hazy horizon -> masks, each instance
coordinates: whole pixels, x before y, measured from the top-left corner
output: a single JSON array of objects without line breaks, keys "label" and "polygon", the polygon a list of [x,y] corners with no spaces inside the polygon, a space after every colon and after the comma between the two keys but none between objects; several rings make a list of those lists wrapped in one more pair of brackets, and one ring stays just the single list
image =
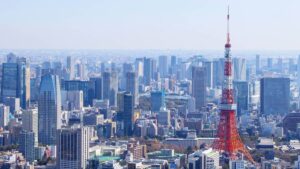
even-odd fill
[{"label": "hazy horizon", "polygon": [[[174,0],[158,1],[160,0],[142,1],[137,0],[115,1],[94,0],[86,1],[59,0],[45,1],[31,0],[21,1],[11,0],[2,2],[0,6],[1,13],[0,18],[2,25],[0,29],[0,49],[80,49],[103,50],[119,49],[128,50],[146,50],[150,49],[163,50],[222,50],[225,42],[227,1],[218,1],[192,0],[188,1]],[[233,50],[299,50],[300,38],[300,23],[296,21],[300,16],[299,6],[300,1],[294,0],[285,1],[275,0],[267,0],[261,1],[257,0],[247,1],[231,0],[231,31]]]}]

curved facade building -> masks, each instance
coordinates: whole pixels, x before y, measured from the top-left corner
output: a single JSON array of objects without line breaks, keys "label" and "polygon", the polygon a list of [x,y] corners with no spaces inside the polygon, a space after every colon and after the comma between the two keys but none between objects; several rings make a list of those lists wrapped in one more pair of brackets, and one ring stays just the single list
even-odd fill
[{"label": "curved facade building", "polygon": [[42,77],[40,87],[38,105],[38,111],[39,115],[38,119],[39,127],[39,143],[43,144],[50,145],[56,144],[56,135],[57,129],[60,129],[61,125],[61,95],[59,77],[55,75],[47,74]]}]

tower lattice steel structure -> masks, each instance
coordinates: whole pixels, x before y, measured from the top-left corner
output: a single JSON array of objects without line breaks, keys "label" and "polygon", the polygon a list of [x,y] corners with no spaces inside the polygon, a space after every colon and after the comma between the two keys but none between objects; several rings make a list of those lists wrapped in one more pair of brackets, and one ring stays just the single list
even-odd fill
[{"label": "tower lattice steel structure", "polygon": [[224,74],[224,80],[223,84],[221,101],[220,110],[220,119],[219,124],[217,130],[217,135],[218,139],[215,140],[213,144],[213,148],[227,154],[230,159],[236,159],[238,153],[242,153],[248,160],[254,163],[254,161],[247,149],[245,147],[240,137],[237,129],[235,113],[236,108],[236,104],[234,103],[233,94],[232,71],[231,47],[230,39],[229,22],[229,7],[228,5],[227,24],[227,41],[225,45],[225,51]]}]

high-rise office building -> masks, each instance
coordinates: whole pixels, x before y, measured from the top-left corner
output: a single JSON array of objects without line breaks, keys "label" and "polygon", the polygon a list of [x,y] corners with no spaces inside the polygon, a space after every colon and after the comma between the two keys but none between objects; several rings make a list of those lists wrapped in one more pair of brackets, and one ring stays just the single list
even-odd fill
[{"label": "high-rise office building", "polygon": [[288,78],[262,78],[260,82],[260,92],[261,112],[263,114],[268,115],[272,114],[273,115],[279,115],[277,114],[284,115],[288,113],[289,113],[290,99],[290,79]]},{"label": "high-rise office building", "polygon": [[93,95],[93,99],[98,99],[98,100],[102,99],[102,78],[100,77],[92,77],[94,78],[90,78],[90,83],[91,87],[90,87],[92,91]]},{"label": "high-rise office building", "polygon": [[24,130],[20,132],[19,137],[19,142],[18,140],[19,145],[19,149],[22,154],[23,154],[27,161],[32,162],[35,160],[35,148],[34,150],[35,144],[35,133],[31,131],[26,131]]},{"label": "high-rise office building", "polygon": [[163,108],[165,105],[165,100],[164,91],[152,91],[151,94],[151,111],[154,112],[159,112],[162,106]]},{"label": "high-rise office building", "polygon": [[25,109],[29,106],[30,102],[30,69],[26,64],[26,59],[24,58],[17,58],[15,63],[14,61],[13,63],[13,59],[8,63],[3,63],[2,68],[2,81],[1,90],[2,100],[6,97],[13,97],[20,98],[21,106],[24,110]]},{"label": "high-rise office building", "polygon": [[162,55],[163,56],[159,56],[159,69],[160,77],[162,78],[166,78],[168,74],[168,56]]},{"label": "high-rise office building", "polygon": [[131,93],[133,97],[134,102],[135,106],[138,102],[138,80],[135,72],[127,72],[126,77],[126,91]]},{"label": "high-rise office building", "polygon": [[118,89],[118,76],[116,72],[103,72],[102,77],[102,85],[103,91],[102,96],[103,94],[103,99],[108,99],[111,106],[115,106],[116,104]]},{"label": "high-rise office building", "polygon": [[87,161],[89,157],[89,127],[81,126],[74,125],[69,128],[65,128],[57,130],[57,166],[55,166],[59,169],[85,169],[87,164]]},{"label": "high-rise office building", "polygon": [[38,144],[38,112],[37,108],[33,108],[35,109],[28,109],[23,111],[22,116],[22,126],[23,130],[28,131],[32,131],[34,134],[35,139],[34,139],[36,147]]},{"label": "high-rise office building", "polygon": [[233,71],[234,75],[233,76],[234,80],[240,80],[245,81],[246,79],[246,60],[243,58],[234,58],[233,61]]},{"label": "high-rise office building", "polygon": [[75,72],[74,68],[75,66],[73,58],[70,56],[68,56],[67,59],[67,66],[68,76],[66,80],[73,80],[75,77]]},{"label": "high-rise office building", "polygon": [[215,60],[213,62],[213,86],[215,87],[224,85],[223,84],[224,76],[224,72],[223,74],[225,59],[223,58],[219,58],[221,59]]},{"label": "high-rise office building", "polygon": [[0,127],[2,127],[2,128],[8,125],[9,119],[9,114],[10,112],[9,107],[2,104],[0,104]]},{"label": "high-rise office building", "polygon": [[173,75],[176,75],[177,71],[177,57],[173,55],[172,57],[171,55],[171,62],[170,69],[169,73]]},{"label": "high-rise office building", "polygon": [[260,67],[261,66],[260,59],[260,55],[256,55],[256,74],[257,76],[260,72]]},{"label": "high-rise office building", "polygon": [[206,68],[204,67],[193,67],[192,70],[192,94],[195,99],[196,109],[200,110],[202,107],[206,105],[207,92],[206,89],[207,84],[206,79]]},{"label": "high-rise office building", "polygon": [[205,61],[207,62],[204,62],[204,66],[206,70],[206,86],[209,88],[213,88],[213,62],[209,61]]},{"label": "high-rise office building", "polygon": [[237,105],[237,110],[236,112],[238,117],[240,117],[244,111],[248,110],[249,98],[249,85],[247,81],[235,81],[233,82],[234,94]]},{"label": "high-rise office building", "polygon": [[118,95],[118,111],[119,121],[122,121],[123,123],[124,129],[124,136],[131,136],[133,133],[133,129],[134,121],[133,123],[134,107],[134,103],[133,96],[128,92],[119,92]]},{"label": "high-rise office building", "polygon": [[85,63],[81,62],[82,63],[79,63],[76,65],[77,69],[77,77],[81,80],[86,80],[86,72]]},{"label": "high-rise office building", "polygon": [[267,58],[267,63],[268,69],[272,69],[273,67],[273,58]]},{"label": "high-rise office building", "polygon": [[122,74],[120,85],[120,89],[123,91],[126,90],[126,85],[127,77],[126,77],[128,72],[133,72],[133,65],[130,63],[123,63]]},{"label": "high-rise office building", "polygon": [[56,130],[61,128],[61,99],[60,84],[59,77],[55,75],[47,74],[42,77],[41,85],[40,83],[40,88],[38,104],[38,122],[39,130],[38,135],[39,143],[48,145],[52,145],[56,143]]},{"label": "high-rise office building", "polygon": [[148,86],[152,83],[151,82],[153,75],[153,60],[150,58],[144,58],[144,82],[145,85]]}]

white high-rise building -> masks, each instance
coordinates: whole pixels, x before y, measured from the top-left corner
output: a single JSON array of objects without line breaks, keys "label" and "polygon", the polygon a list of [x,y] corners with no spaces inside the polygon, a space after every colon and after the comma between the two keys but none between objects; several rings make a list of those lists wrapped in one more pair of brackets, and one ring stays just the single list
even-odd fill
[{"label": "white high-rise building", "polygon": [[58,130],[57,135],[57,168],[60,169],[85,169],[87,164],[87,161],[89,157],[89,127],[75,125],[71,127]]},{"label": "white high-rise building", "polygon": [[38,144],[38,112],[37,108],[33,108],[35,109],[28,109],[23,111],[22,116],[22,128],[27,131],[32,131],[34,133],[35,141],[35,146],[39,145]]},{"label": "white high-rise building", "polygon": [[10,110],[9,107],[4,105],[5,104],[0,104],[0,127],[4,127],[8,125],[9,119],[9,114]]},{"label": "white high-rise building", "polygon": [[246,78],[246,62],[245,58],[233,58],[233,79],[236,80],[240,80],[244,81],[248,80]]}]

